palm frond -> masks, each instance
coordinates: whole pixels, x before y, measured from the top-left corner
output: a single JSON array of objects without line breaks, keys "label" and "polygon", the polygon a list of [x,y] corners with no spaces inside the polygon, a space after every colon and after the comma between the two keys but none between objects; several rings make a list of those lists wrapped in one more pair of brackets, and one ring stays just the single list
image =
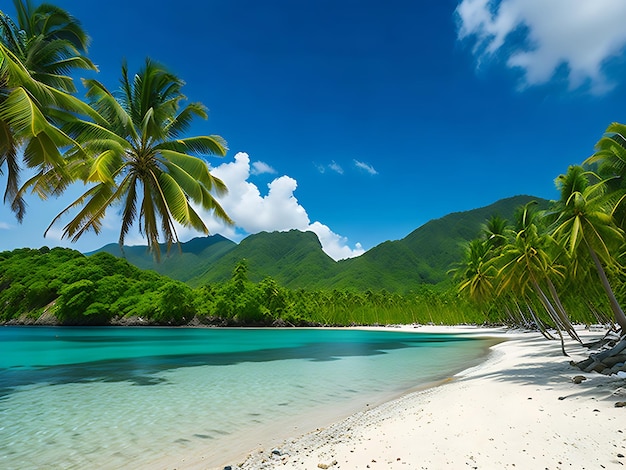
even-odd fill
[{"label": "palm frond", "polygon": [[27,144],[24,149],[23,157],[26,167],[35,169],[40,168],[45,169],[50,168],[54,168],[58,170],[65,164],[62,154],[60,153],[58,144],[50,138],[49,132],[41,132],[38,134],[28,139]]},{"label": "palm frond", "polygon": [[188,130],[194,118],[199,117],[206,120],[208,116],[207,108],[201,103],[190,103],[165,127],[165,132],[171,138],[175,138],[181,135]]},{"label": "palm frond", "polygon": [[19,159],[17,149],[17,144],[12,135],[10,128],[5,121],[0,120],[0,155],[0,174],[2,174],[2,166],[6,164],[6,186],[4,194],[4,203],[10,202],[11,209],[20,223],[23,219],[26,208],[26,204],[23,198],[19,193],[18,189],[19,185],[20,170]]},{"label": "palm frond", "polygon": [[234,225],[234,221],[230,218],[226,212],[213,196],[207,189],[205,186],[201,186],[202,193],[203,195],[202,199],[201,206],[206,210],[212,211],[213,215],[214,216],[223,222],[229,225]]},{"label": "palm frond", "polygon": [[78,213],[63,229],[63,237],[71,238],[71,241],[75,242],[87,231],[92,230],[97,234],[100,232],[106,209],[119,199],[122,194],[122,185],[117,187],[104,183],[99,183],[87,191],[55,217],[45,233],[58,221],[60,217],[76,207],[82,206],[82,208]]},{"label": "palm frond", "polygon": [[215,135],[211,135],[209,136],[200,136],[167,141],[159,144],[158,148],[162,148],[176,151],[176,152],[188,154],[196,154],[202,156],[208,155],[224,157],[228,149],[226,141],[222,137]]},{"label": "palm frond", "polygon": [[190,226],[189,209],[189,204],[185,192],[173,177],[169,174],[165,172],[161,172],[158,176],[158,183],[162,198],[168,211],[177,222],[184,226]]},{"label": "palm frond", "polygon": [[123,184],[126,189],[126,193],[124,196],[124,207],[122,213],[122,220],[120,234],[118,242],[122,247],[124,244],[124,240],[137,216],[137,192],[136,194],[137,186],[137,179],[135,175],[130,175]]},{"label": "palm frond", "polygon": [[209,189],[219,195],[227,193],[227,189],[225,185],[222,181],[211,174],[206,163],[202,160],[196,157],[170,150],[160,150],[160,154],[168,161],[181,168],[190,175],[199,181]]},{"label": "palm frond", "polygon": [[131,116],[128,111],[106,88],[103,84],[93,79],[83,79],[83,84],[87,88],[86,97],[93,108],[98,114],[95,120],[97,124],[112,131],[117,133],[121,139],[129,135],[135,140],[139,139],[133,125]]},{"label": "palm frond", "polygon": [[119,152],[112,150],[105,150],[96,157],[92,165],[87,181],[94,182],[101,182],[113,185],[115,177],[121,170],[123,166],[123,161]]},{"label": "palm frond", "polygon": [[181,187],[185,194],[195,202],[201,203],[203,195],[201,189],[201,182],[182,168],[169,161],[165,161],[164,163],[169,173],[176,183]]}]

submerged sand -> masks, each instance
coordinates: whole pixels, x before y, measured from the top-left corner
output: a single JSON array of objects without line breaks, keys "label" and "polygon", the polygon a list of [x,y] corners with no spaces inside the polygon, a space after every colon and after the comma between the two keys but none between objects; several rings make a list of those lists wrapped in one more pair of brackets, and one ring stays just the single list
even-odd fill
[{"label": "submerged sand", "polygon": [[[484,363],[458,374],[440,386],[411,393],[391,402],[360,412],[330,426],[288,439],[278,445],[272,445],[271,435],[248,455],[219,467],[237,469],[377,469],[401,468],[420,469],[468,468],[473,469],[588,469],[617,468],[626,464],[626,408],[615,408],[615,402],[626,400],[625,379],[582,373],[568,364],[570,360],[579,360],[589,355],[586,349],[571,341],[566,345],[571,357],[562,357],[558,342],[546,340],[537,333],[504,333],[500,330],[478,330],[474,333],[508,339],[494,347]],[[178,461],[176,468],[207,468],[197,461]],[[572,383],[572,377],[583,374],[588,379],[580,384]],[[582,332],[586,340],[600,337],[601,333]],[[424,331],[457,332],[452,329]]]}]

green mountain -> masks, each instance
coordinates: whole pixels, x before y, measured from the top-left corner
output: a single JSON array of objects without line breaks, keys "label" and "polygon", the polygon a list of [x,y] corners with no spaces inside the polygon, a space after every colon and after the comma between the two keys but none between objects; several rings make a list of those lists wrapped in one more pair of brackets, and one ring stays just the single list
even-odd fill
[{"label": "green mountain", "polygon": [[385,242],[371,249],[358,258],[343,260],[338,263],[340,269],[337,275],[324,281],[324,287],[334,286],[340,288],[350,287],[362,290],[377,286],[392,291],[406,291],[419,284],[437,284],[448,281],[450,277],[447,273],[462,257],[465,244],[478,236],[485,221],[493,215],[498,215],[506,219],[512,220],[515,212],[519,207],[531,201],[537,201],[540,209],[546,209],[549,201],[529,196],[517,196],[500,200],[491,205],[469,211],[452,213],[441,218],[430,221],[412,232],[401,240]]},{"label": "green mountain", "polygon": [[[143,269],[151,269],[194,286],[229,280],[236,263],[246,259],[250,280],[257,282],[269,276],[288,288],[330,288],[365,290],[370,289],[406,292],[421,284],[438,284],[449,280],[448,270],[462,258],[464,244],[478,235],[484,222],[494,214],[511,220],[517,208],[533,200],[537,201],[542,209],[547,207],[548,201],[528,196],[517,196],[498,201],[492,205],[468,211],[453,213],[425,224],[400,240],[385,242],[371,249],[359,257],[336,262],[323,252],[317,236],[311,232],[297,231],[262,233],[249,236],[237,244],[218,235],[195,239],[181,245],[181,251],[175,250],[160,263],[155,263],[145,247],[125,247],[124,252],[129,262]],[[108,245],[97,251],[105,251],[121,257],[118,245]]]},{"label": "green mountain", "polygon": [[195,278],[200,277],[220,259],[230,251],[237,247],[236,243],[220,235],[211,235],[213,236],[195,238],[185,243],[181,243],[180,248],[173,246],[168,254],[166,246],[161,246],[162,254],[161,261],[157,263],[148,251],[147,246],[124,246],[123,253],[118,243],[109,244],[87,255],[103,252],[109,253],[115,256],[125,258],[130,263],[141,269],[149,269],[177,280],[186,282]]},{"label": "green mountain", "polygon": [[258,282],[268,276],[273,278],[285,287],[298,288],[315,287],[320,280],[334,274],[337,263],[324,252],[318,238],[314,233],[292,230],[285,232],[263,232],[249,236],[240,242],[238,246],[227,253],[202,274],[188,282],[191,286],[200,286],[208,283],[225,281],[229,279],[236,264],[242,260],[246,260],[248,267],[248,276],[251,281]]}]

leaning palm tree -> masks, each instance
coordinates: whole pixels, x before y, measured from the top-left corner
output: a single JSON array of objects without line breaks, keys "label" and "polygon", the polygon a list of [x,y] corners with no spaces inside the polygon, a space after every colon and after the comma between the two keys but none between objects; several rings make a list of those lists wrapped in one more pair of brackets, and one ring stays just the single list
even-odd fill
[{"label": "leaning palm tree", "polygon": [[208,234],[208,229],[191,202],[227,223],[233,223],[212,194],[222,194],[227,190],[223,182],[212,175],[202,157],[211,155],[224,156],[226,151],[226,142],[217,135],[182,138],[194,117],[208,118],[206,108],[199,103],[181,104],[185,97],[181,91],[184,82],[161,65],[147,59],[142,69],[135,76],[129,76],[126,64],[122,66],[121,87],[115,95],[94,79],[83,80],[87,90],[87,99],[97,114],[95,122],[81,120],[68,125],[66,130],[78,140],[89,157],[76,156],[70,152],[67,156],[74,176],[94,185],[61,212],[52,222],[51,226],[73,210],[79,210],[64,228],[63,235],[75,241],[88,231],[99,233],[106,210],[117,204],[121,206],[121,227],[119,242],[121,247],[132,225],[138,220],[140,232],[147,238],[148,246],[158,260],[160,253],[159,240],[162,234],[168,250],[174,242],[178,243],[175,222]]},{"label": "leaning palm tree", "polygon": [[[29,1],[14,0],[18,18],[17,23],[0,10],[0,137],[0,174],[6,171],[5,203],[9,203],[18,220],[22,220],[26,207],[20,187],[20,173],[24,166],[34,171],[37,175],[53,169],[62,174],[64,161],[59,149],[77,144],[70,137],[59,129],[61,123],[75,118],[76,113],[90,115],[90,108],[70,94],[76,91],[70,73],[77,69],[95,69],[94,65],[84,56],[88,40],[78,21],[62,9],[44,3],[35,9]],[[31,180],[29,187],[35,186],[36,180]],[[19,157],[23,149],[23,160]],[[40,191],[41,187],[33,189]]]},{"label": "leaning palm tree", "polygon": [[615,122],[608,126],[602,138],[596,143],[594,154],[585,161],[584,165],[597,167],[597,173],[606,183],[606,189],[609,194],[613,208],[613,215],[617,224],[622,230],[626,230],[626,125]]},{"label": "leaning palm tree", "polygon": [[26,207],[23,197],[23,188],[20,188],[20,173],[23,166],[34,171],[38,175],[53,169],[62,174],[65,162],[60,150],[71,145],[79,146],[74,140],[59,128],[61,122],[74,119],[77,114],[91,115],[91,110],[84,103],[71,95],[33,79],[29,72],[14,55],[0,43],[0,176],[6,171],[6,186],[4,194],[4,202],[9,204],[19,222],[23,219]]},{"label": "leaning palm tree", "polygon": [[596,270],[609,301],[615,320],[620,326],[622,333],[626,333],[626,317],[611,287],[605,268],[616,265],[615,249],[624,243],[624,233],[614,222],[611,200],[606,198],[603,183],[589,184],[589,173],[579,166],[571,166],[566,174],[558,177],[555,183],[562,194],[554,212],[555,221],[552,227],[552,235],[560,242],[572,259],[571,271],[576,275],[577,268],[590,258]]},{"label": "leaning palm tree", "polygon": [[[564,339],[560,329],[565,329],[573,339],[578,339],[567,314],[562,307],[552,280],[564,278],[564,267],[555,260],[554,240],[548,235],[540,231],[531,214],[530,204],[526,204],[521,213],[514,239],[503,247],[501,255],[501,267],[498,275],[500,282],[498,287],[500,294],[504,291],[517,293],[521,298],[528,298],[531,291],[536,296],[553,323],[560,338],[562,351],[565,356]],[[553,298],[552,302],[543,288],[546,284]]]}]

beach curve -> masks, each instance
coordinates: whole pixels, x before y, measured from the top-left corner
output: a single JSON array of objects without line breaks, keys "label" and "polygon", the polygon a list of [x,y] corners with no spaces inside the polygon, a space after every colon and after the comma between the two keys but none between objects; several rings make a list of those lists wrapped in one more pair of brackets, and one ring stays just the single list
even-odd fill
[{"label": "beach curve", "polygon": [[[476,329],[476,334],[486,334],[508,340],[494,346],[491,353],[483,363],[462,372],[443,385],[410,393],[395,400],[353,415],[330,426],[284,440],[280,445],[266,448],[262,445],[237,461],[218,467],[245,470],[340,468],[346,469],[387,468],[436,469],[449,468],[500,469],[504,468],[529,469],[533,468],[566,469],[617,468],[626,462],[624,409],[615,407],[616,402],[624,399],[624,379],[583,373],[569,365],[569,361],[585,357],[587,350],[571,340],[566,346],[571,358],[562,356],[557,342],[545,340],[540,334]],[[180,462],[178,468],[203,468],[201,462]],[[459,332],[449,328],[425,328],[424,331]],[[602,334],[583,331],[583,335],[587,341]],[[571,379],[581,374],[588,379],[577,385]]]}]

